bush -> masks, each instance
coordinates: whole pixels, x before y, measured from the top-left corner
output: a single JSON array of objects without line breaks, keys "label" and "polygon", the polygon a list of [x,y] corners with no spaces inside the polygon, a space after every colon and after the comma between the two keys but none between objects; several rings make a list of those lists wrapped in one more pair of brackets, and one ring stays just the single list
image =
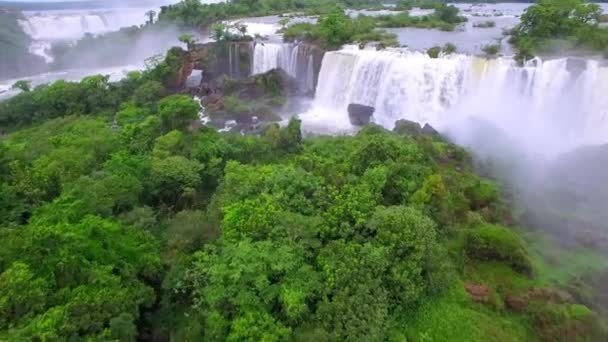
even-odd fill
[{"label": "bush", "polygon": [[477,228],[467,231],[465,238],[465,250],[468,256],[475,259],[483,261],[495,261],[506,262],[516,271],[524,274],[531,275],[533,270],[528,254],[524,246],[524,241],[514,232],[504,227],[487,224]]},{"label": "bush", "polygon": [[497,54],[500,50],[500,45],[498,44],[489,44],[482,47],[482,51],[489,56],[493,56]]},{"label": "bush", "polygon": [[451,54],[456,52],[457,51],[457,47],[452,43],[446,43],[443,48],[443,52],[447,54]]},{"label": "bush", "polygon": [[430,48],[427,50],[427,54],[432,58],[438,58],[442,50],[441,47],[437,46]]}]

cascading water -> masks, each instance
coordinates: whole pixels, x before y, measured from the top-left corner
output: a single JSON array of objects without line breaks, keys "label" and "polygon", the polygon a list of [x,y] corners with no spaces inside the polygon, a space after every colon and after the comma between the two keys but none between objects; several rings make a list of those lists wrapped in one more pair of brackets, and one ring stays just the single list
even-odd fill
[{"label": "cascading water", "polygon": [[520,68],[510,59],[486,59],[462,55],[452,55],[434,59],[423,53],[400,50],[375,51],[347,48],[324,55],[313,109],[301,117],[313,127],[332,127],[337,130],[350,129],[347,107],[351,102],[375,107],[374,122],[391,129],[397,119],[405,119],[430,124],[437,128],[457,135],[464,123],[473,119],[485,122],[497,128],[531,152],[554,155],[584,144],[608,142],[608,87],[608,69],[591,60],[559,59],[545,61],[535,60]]},{"label": "cascading water", "polygon": [[252,68],[252,74],[260,74],[273,69],[282,69],[290,76],[297,80],[302,90],[306,91],[310,91],[314,90],[314,58],[308,46],[300,44],[292,44],[288,43],[284,44],[272,43],[256,43],[254,49]]},{"label": "cascading water", "polygon": [[86,33],[98,34],[120,29],[122,27],[145,24],[146,18],[145,13],[147,9],[127,9],[89,12],[90,11],[51,11],[26,14],[26,19],[20,21],[23,28],[26,33],[36,40],[60,40],[67,39],[71,40],[80,38]]}]

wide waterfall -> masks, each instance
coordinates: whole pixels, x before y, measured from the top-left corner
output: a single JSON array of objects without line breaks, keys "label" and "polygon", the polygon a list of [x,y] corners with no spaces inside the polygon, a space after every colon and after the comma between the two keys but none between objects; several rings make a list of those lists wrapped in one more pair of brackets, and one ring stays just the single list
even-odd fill
[{"label": "wide waterfall", "polygon": [[252,74],[258,74],[266,72],[273,69],[282,69],[290,76],[297,80],[302,90],[306,91],[310,91],[314,90],[314,57],[308,45],[287,43],[283,44],[273,43],[255,43],[252,69]]},{"label": "wide waterfall", "polygon": [[474,122],[489,125],[500,130],[505,136],[533,153],[552,155],[586,144],[608,143],[608,69],[593,60],[572,59],[534,60],[520,67],[510,58],[488,59],[457,54],[434,59],[423,53],[398,49],[381,51],[347,48],[325,54],[319,77],[313,109],[301,117],[315,126],[331,126],[338,130],[350,128],[347,107],[351,102],[375,107],[374,122],[391,129],[397,119],[405,119],[430,124],[443,131],[466,139],[472,135],[462,131]]},{"label": "wide waterfall", "polygon": [[143,24],[147,19],[145,15],[147,9],[121,9],[119,10],[81,11],[49,11],[37,13],[26,14],[26,20],[21,20],[21,25],[26,33],[36,40],[50,40],[77,39],[81,37],[86,33],[98,34],[116,30],[124,27]]}]

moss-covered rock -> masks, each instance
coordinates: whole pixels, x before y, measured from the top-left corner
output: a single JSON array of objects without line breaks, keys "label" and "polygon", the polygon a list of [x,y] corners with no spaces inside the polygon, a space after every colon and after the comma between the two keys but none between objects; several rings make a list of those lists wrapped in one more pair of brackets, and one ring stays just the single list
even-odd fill
[{"label": "moss-covered rock", "polygon": [[524,274],[531,275],[533,271],[531,262],[523,240],[513,231],[504,227],[496,225],[485,224],[474,229],[467,231],[465,235],[465,251],[468,256],[475,259],[483,261],[498,261],[507,263],[516,271]]}]

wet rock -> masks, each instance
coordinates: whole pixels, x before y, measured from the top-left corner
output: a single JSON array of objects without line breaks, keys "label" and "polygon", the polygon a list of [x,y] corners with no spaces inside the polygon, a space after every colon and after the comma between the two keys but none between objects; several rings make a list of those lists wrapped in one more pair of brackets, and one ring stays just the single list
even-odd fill
[{"label": "wet rock", "polygon": [[413,136],[417,136],[422,134],[422,130],[421,126],[418,122],[402,119],[395,122],[395,126],[392,132],[402,135]]},{"label": "wet rock", "polygon": [[375,108],[368,106],[353,103],[348,105],[348,109],[349,117],[351,124],[355,126],[363,126],[371,122],[371,119],[375,110]]}]

